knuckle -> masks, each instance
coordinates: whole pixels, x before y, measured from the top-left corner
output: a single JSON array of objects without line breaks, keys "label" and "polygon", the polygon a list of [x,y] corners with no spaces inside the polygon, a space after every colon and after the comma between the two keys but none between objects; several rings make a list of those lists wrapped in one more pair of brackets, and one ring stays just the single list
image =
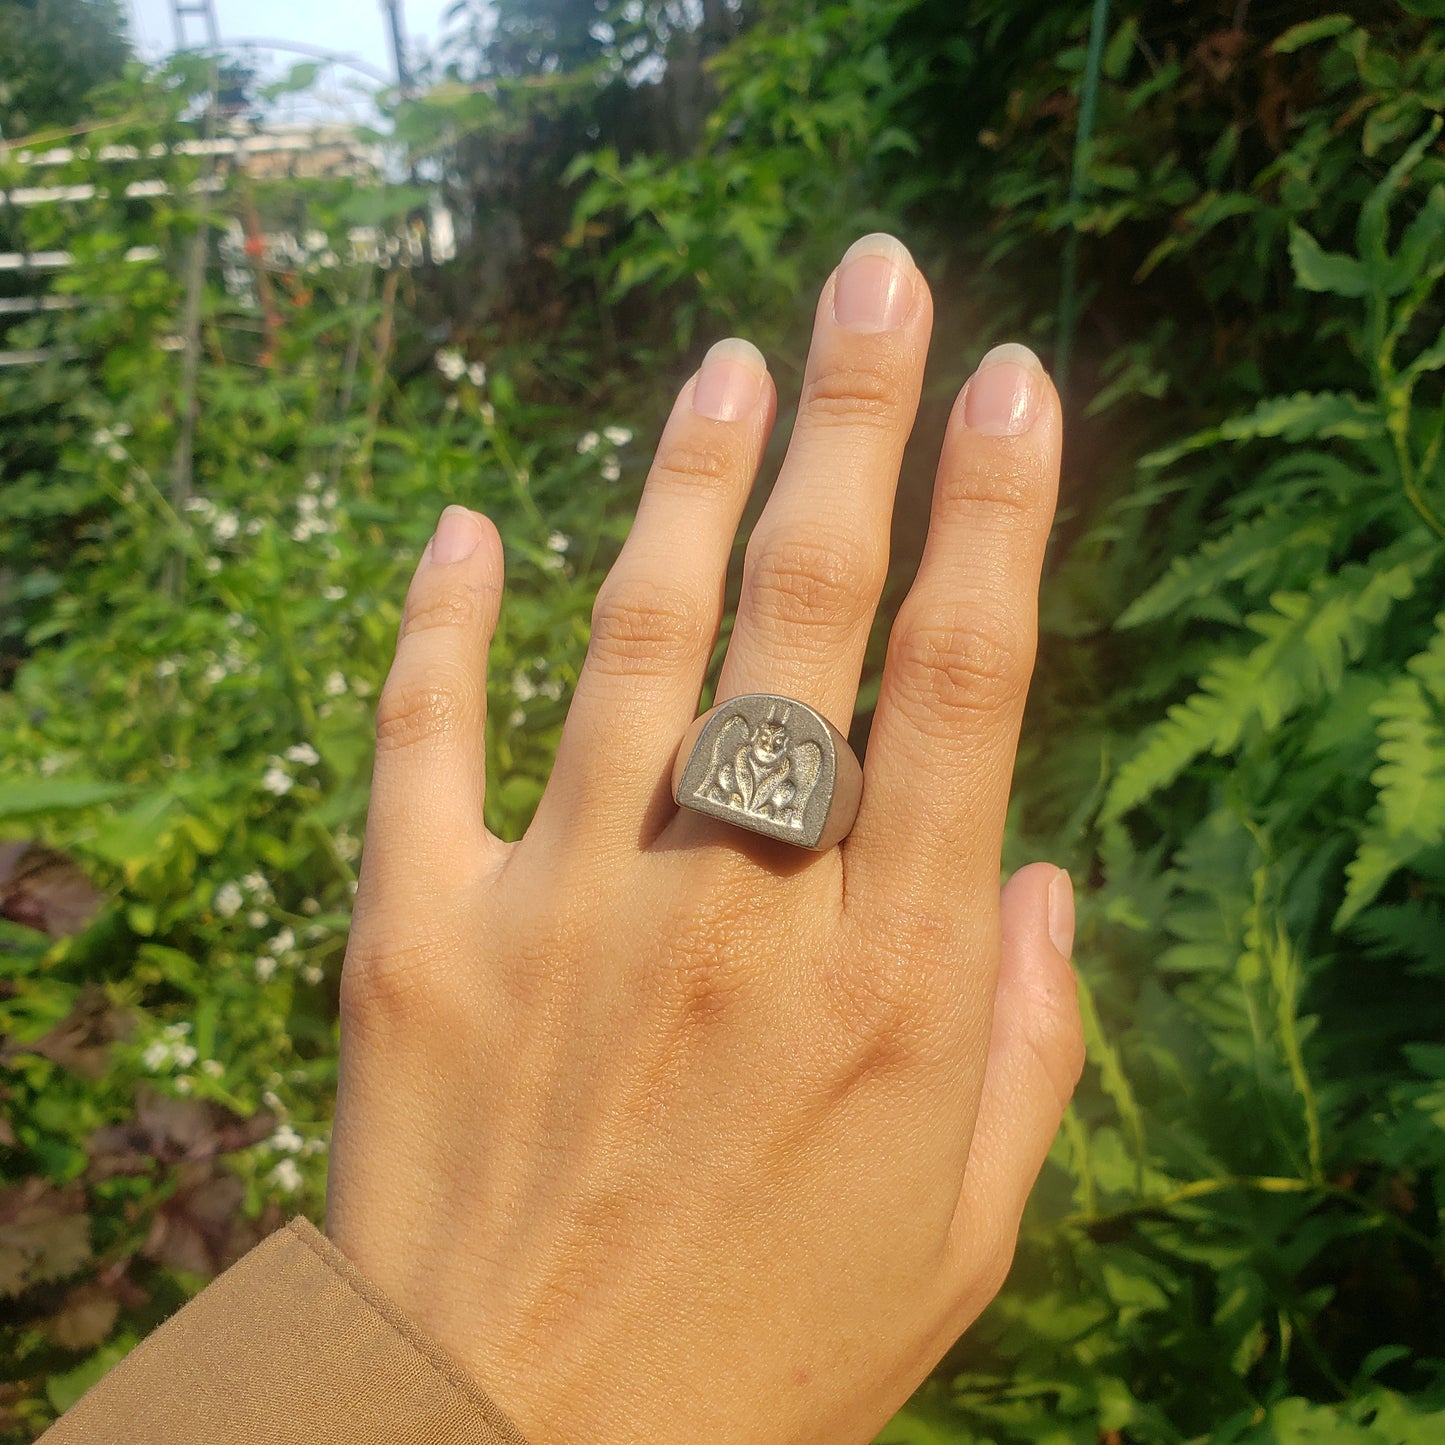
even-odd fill
[{"label": "knuckle", "polygon": [[694,440],[665,440],[657,452],[649,476],[648,486],[672,493],[697,494],[709,497],[730,491],[741,472],[738,459],[733,453],[721,447],[701,444]]},{"label": "knuckle", "polygon": [[669,1010],[685,1030],[714,1027],[733,1011],[733,1006],[746,991],[749,973],[733,949],[727,947],[717,927],[698,927],[684,929],[672,939],[657,980]]},{"label": "knuckle", "polygon": [[945,989],[942,965],[952,962],[946,949],[932,952],[912,948],[875,951],[826,966],[823,977],[829,1012],[848,1038],[861,1047],[862,1073],[873,1075],[913,1064],[931,1062],[948,1049],[954,1006]]},{"label": "knuckle", "polygon": [[940,499],[945,506],[966,508],[973,514],[993,519],[1002,527],[1017,528],[1020,524],[1043,525],[1045,518],[1045,493],[1039,465],[1031,454],[1011,449],[1007,453],[987,458],[971,457],[958,465],[945,469],[940,478]]},{"label": "knuckle", "polygon": [[906,610],[899,614],[888,653],[893,685],[922,727],[933,721],[952,725],[962,715],[989,717],[1021,707],[1032,669],[1034,640],[1026,631],[987,605],[975,605],[925,617]]},{"label": "knuckle", "polygon": [[404,637],[439,629],[449,629],[461,632],[472,632],[490,628],[491,620],[498,598],[496,590],[475,586],[450,586],[440,589],[425,589],[408,596],[403,615],[401,632]]},{"label": "knuckle", "polygon": [[398,750],[440,738],[456,730],[470,709],[479,704],[478,684],[456,669],[432,665],[421,678],[408,672],[391,674],[382,690],[376,711],[376,738],[379,753]]},{"label": "knuckle", "polygon": [[1017,1243],[1017,1229],[991,1228],[972,1242],[962,1302],[964,1315],[970,1323],[980,1315],[1002,1290],[1013,1267]]},{"label": "knuckle", "polygon": [[665,942],[655,966],[643,972],[643,985],[650,990],[657,1008],[683,1033],[714,1029],[732,1015],[738,1005],[757,986],[763,949],[749,946],[736,930],[720,925],[723,919],[743,920],[749,916],[749,904],[756,904],[755,890],[716,858],[698,876],[708,902],[699,908],[696,899],[670,907],[660,920],[659,935]]},{"label": "knuckle", "polygon": [[885,368],[856,360],[838,361],[823,366],[806,382],[802,393],[800,414],[807,422],[827,426],[839,424],[854,427],[874,427],[886,430],[896,429],[901,423],[901,389],[896,378]]},{"label": "knuckle", "polygon": [[761,617],[779,624],[829,628],[845,634],[870,620],[881,592],[884,570],[880,550],[860,539],[840,535],[825,541],[795,537],[785,540],[755,539],[750,548],[744,575],[748,606]]},{"label": "knuckle", "polygon": [[343,1027],[352,1033],[394,1032],[419,1020],[433,1020],[450,1009],[436,976],[439,951],[427,936],[415,934],[406,937],[399,930],[379,937],[365,928],[350,938],[340,980],[339,1007]]},{"label": "knuckle", "polygon": [[617,673],[631,676],[668,675],[691,663],[711,650],[713,629],[710,611],[686,588],[643,578],[609,578],[600,591],[592,612],[588,665],[606,674]]}]

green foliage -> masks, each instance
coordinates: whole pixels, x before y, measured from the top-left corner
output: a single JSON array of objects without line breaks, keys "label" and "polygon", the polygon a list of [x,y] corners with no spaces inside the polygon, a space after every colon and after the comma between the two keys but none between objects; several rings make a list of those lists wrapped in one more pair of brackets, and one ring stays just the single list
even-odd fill
[{"label": "green foliage", "polygon": [[119,78],[131,55],[124,10],[117,0],[0,0],[0,138],[10,140],[83,119],[88,94],[100,84]]},{"label": "green foliage", "polygon": [[[38,206],[22,215],[35,240],[63,221],[80,261],[57,284],[80,305],[26,322],[28,340],[57,354],[41,367],[0,373],[1,610],[14,674],[0,700],[0,837],[24,846],[0,850],[0,1091],[7,1123],[0,1132],[1,1439],[27,1439],[170,1310],[289,1211],[320,1212],[336,1053],[336,989],[365,814],[374,700],[389,661],[407,578],[442,506],[455,500],[487,510],[506,534],[510,602],[494,648],[488,817],[496,831],[517,837],[540,794],[581,654],[599,570],[626,526],[618,476],[635,465],[629,430],[604,413],[589,436],[583,416],[554,400],[528,400],[504,350],[440,350],[397,310],[397,280],[344,260],[355,187],[230,188],[208,204],[213,228],[254,208],[304,220],[313,259],[297,270],[269,270],[271,314],[219,283],[204,292],[194,490],[178,492],[174,462],[183,360],[175,342],[190,235],[202,219],[191,189],[202,162],[177,155],[154,161],[170,191],[150,211],[128,203],[106,162],[77,156],[63,178],[100,187],[61,218]],[[144,154],[174,131],[194,78],[169,72],[124,95],[108,140]],[[139,244],[158,246],[159,260],[122,259]]]}]

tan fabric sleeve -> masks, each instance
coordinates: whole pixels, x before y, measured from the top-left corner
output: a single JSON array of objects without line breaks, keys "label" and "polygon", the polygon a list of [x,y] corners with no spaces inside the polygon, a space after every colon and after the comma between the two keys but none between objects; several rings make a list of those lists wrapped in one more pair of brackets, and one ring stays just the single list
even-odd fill
[{"label": "tan fabric sleeve", "polygon": [[457,1364],[424,1335],[309,1222],[299,1218],[269,1237],[150,1335],[40,1438],[47,1445],[322,1445],[527,1445],[520,1433]]}]

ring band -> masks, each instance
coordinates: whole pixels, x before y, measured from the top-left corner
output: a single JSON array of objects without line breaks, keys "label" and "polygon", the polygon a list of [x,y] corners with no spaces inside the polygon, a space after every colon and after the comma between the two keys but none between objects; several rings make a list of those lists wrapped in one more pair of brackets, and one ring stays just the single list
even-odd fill
[{"label": "ring band", "polygon": [[800,701],[780,695],[758,693],[734,697],[698,717],[683,736],[673,771],[672,792],[678,805],[730,824],[818,852],[830,848],[848,834],[856,818],[862,787],[862,768],[847,739],[818,712]]}]

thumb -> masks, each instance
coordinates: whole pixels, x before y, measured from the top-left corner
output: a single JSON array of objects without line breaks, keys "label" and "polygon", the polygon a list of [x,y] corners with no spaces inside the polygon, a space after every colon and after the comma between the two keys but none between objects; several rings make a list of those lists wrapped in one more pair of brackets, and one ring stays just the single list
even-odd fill
[{"label": "thumb", "polygon": [[1086,1057],[1071,958],[1074,927],[1073,890],[1066,871],[1041,862],[1020,870],[1010,879],[1001,896],[1002,952],[985,1080],[954,1226],[954,1251],[965,1301],[976,1316],[1001,1285],[1011,1262],[1023,1210],[1075,1088]]}]

